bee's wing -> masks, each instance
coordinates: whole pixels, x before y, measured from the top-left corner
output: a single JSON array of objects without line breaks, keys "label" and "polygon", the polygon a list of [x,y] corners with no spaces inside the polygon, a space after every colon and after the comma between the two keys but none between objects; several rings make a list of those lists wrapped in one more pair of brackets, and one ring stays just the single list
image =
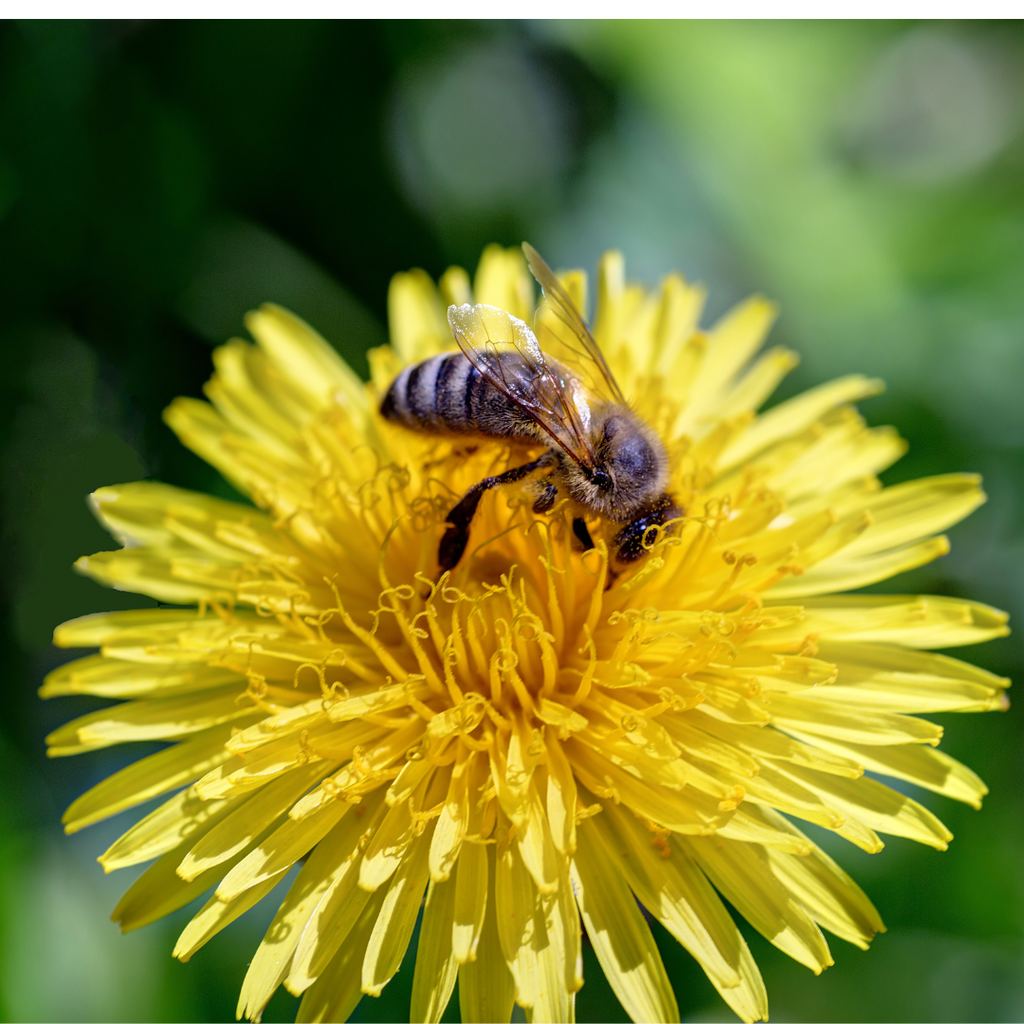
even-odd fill
[{"label": "bee's wing", "polygon": [[542,334],[545,351],[572,369],[593,395],[605,401],[626,405],[626,401],[598,345],[568,293],[547,264],[533,247],[524,241],[522,246],[532,273],[542,288],[548,308],[560,324],[544,323],[543,313],[538,316],[537,329]]},{"label": "bee's wing", "polygon": [[494,306],[462,304],[448,307],[448,320],[453,334],[463,354],[488,382],[522,409],[572,458],[581,465],[590,468],[596,464],[596,456],[590,434],[590,409],[585,395],[577,380],[562,366],[545,358],[534,334],[525,322]]}]

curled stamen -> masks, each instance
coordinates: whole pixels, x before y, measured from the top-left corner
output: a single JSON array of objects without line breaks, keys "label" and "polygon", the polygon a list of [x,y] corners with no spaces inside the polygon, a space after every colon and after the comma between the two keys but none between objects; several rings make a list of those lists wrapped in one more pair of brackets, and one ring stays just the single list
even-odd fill
[{"label": "curled stamen", "polygon": [[519,657],[517,653],[510,648],[502,646],[492,655],[492,659],[498,671],[504,675],[518,667]]},{"label": "curled stamen", "polygon": [[424,533],[435,528],[443,513],[440,502],[436,499],[425,496],[419,496],[410,503],[410,517],[412,529],[418,533]]},{"label": "curled stamen", "polygon": [[407,466],[394,463],[382,465],[381,469],[391,471],[384,476],[385,484],[389,491],[396,493],[406,488],[411,482],[411,473]]},{"label": "curled stamen", "polygon": [[[414,579],[421,584],[425,586],[427,591],[423,598],[428,610],[436,612],[433,608],[432,603],[436,595],[441,584],[441,581],[435,581],[418,570],[414,575]],[[441,579],[444,580],[444,574]]]},{"label": "curled stamen", "polygon": [[327,636],[323,626],[339,613],[335,609],[331,608],[325,610],[314,616],[306,616],[304,619],[307,625],[314,627],[317,631],[318,638],[321,642],[326,644],[331,642]]},{"label": "curled stamen", "polygon": [[461,602],[472,602],[473,600],[469,595],[454,585],[449,583],[451,576],[450,571],[445,571],[439,579],[437,586],[441,594],[442,600],[449,604],[457,604]]},{"label": "curled stamen", "polygon": [[322,710],[327,711],[341,701],[346,700],[350,698],[350,693],[347,687],[339,681],[335,681],[330,686],[321,702]]},{"label": "curled stamen", "polygon": [[249,672],[247,682],[247,688],[235,698],[235,703],[242,708],[246,700],[251,701],[253,706],[271,715],[277,711],[266,699],[269,693],[269,687],[265,677],[259,673]]}]

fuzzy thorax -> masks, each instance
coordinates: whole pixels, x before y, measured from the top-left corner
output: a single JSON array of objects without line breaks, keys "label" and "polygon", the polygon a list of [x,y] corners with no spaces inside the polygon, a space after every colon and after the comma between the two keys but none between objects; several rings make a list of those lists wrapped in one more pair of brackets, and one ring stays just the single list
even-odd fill
[{"label": "fuzzy thorax", "polygon": [[598,457],[596,471],[591,471],[568,458],[562,457],[562,478],[569,495],[587,511],[615,522],[629,522],[664,493],[668,480],[668,460],[663,443],[653,429],[627,407],[608,405],[595,411],[593,422],[593,436]]}]

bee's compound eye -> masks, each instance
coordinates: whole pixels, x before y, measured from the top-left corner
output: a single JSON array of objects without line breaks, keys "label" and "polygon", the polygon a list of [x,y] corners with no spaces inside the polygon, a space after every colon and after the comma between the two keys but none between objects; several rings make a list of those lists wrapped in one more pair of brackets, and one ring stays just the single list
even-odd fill
[{"label": "bee's compound eye", "polygon": [[612,489],[613,485],[613,481],[609,473],[605,469],[597,468],[592,473],[592,480],[599,490],[606,492]]}]

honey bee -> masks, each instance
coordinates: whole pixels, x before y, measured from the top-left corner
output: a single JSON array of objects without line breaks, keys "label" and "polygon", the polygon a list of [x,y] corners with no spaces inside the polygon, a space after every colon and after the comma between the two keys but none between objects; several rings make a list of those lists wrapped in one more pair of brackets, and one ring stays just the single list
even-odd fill
[{"label": "honey bee", "polygon": [[611,544],[617,563],[629,564],[644,556],[651,528],[664,528],[682,515],[668,491],[668,457],[659,435],[630,408],[596,342],[571,297],[539,254],[525,242],[523,246],[531,271],[543,290],[546,303],[535,320],[536,333],[523,321],[499,308],[481,304],[450,305],[447,319],[460,351],[438,355],[404,369],[390,386],[379,408],[385,418],[412,430],[439,435],[468,435],[546,449],[538,458],[476,483],[449,512],[437,555],[441,572],[454,568],[465,552],[473,517],[485,491],[535,475],[533,512],[550,512],[561,495],[568,498],[573,515],[573,532],[584,550],[594,546],[585,518],[592,515],[621,525]]}]

